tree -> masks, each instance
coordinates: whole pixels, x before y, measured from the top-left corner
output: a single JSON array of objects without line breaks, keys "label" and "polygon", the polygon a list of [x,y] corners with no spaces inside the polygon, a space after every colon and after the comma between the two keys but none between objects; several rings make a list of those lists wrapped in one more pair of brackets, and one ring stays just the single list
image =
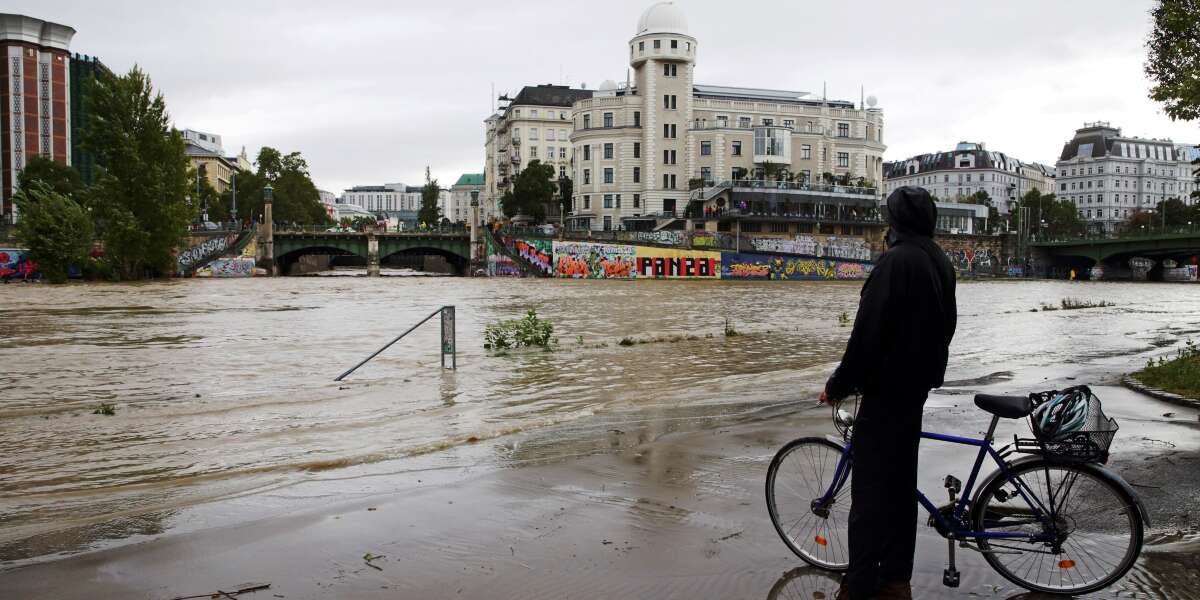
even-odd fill
[{"label": "tree", "polygon": [[500,198],[500,209],[505,216],[511,218],[518,214],[516,201],[511,190],[507,190]]},{"label": "tree", "polygon": [[1037,189],[1031,189],[1018,202],[1014,212],[1020,215],[1020,209],[1025,207],[1029,225],[1027,231],[1036,235],[1040,231],[1039,237],[1052,238],[1077,237],[1085,231],[1086,226],[1078,215],[1078,210],[1074,204],[1065,200],[1058,200],[1054,194],[1041,194]]},{"label": "tree", "polygon": [[441,211],[438,205],[441,190],[436,179],[431,179],[430,170],[428,166],[427,167],[425,176],[426,182],[421,191],[421,206],[418,212],[417,219],[419,223],[425,224],[431,227],[435,226],[441,220]]},{"label": "tree", "polygon": [[573,188],[573,182],[570,177],[563,175],[558,180],[558,186],[559,198],[561,209],[561,214],[565,215],[572,210]]},{"label": "tree", "polygon": [[544,220],[546,212],[546,207],[553,199],[556,189],[554,168],[535,159],[529,162],[525,169],[518,173],[514,179],[512,204],[514,212],[510,213],[506,205],[505,213],[511,216],[518,214],[529,216],[538,221]]},{"label": "tree", "polygon": [[1148,56],[1144,68],[1146,74],[1154,83],[1150,90],[1150,98],[1164,104],[1164,110],[1171,119],[1191,121],[1200,118],[1200,0],[1161,0],[1151,11],[1153,27],[1146,42]]},{"label": "tree", "polygon": [[150,78],[135,65],[125,76],[105,74],[98,77],[90,95],[88,108],[92,116],[83,134],[83,147],[93,154],[100,165],[95,185],[89,187],[84,201],[92,208],[100,234],[104,238],[105,258],[112,266],[116,276],[125,279],[173,273],[175,249],[181,244],[189,222],[196,216],[196,205],[185,197],[189,194],[188,161],[180,133],[172,128],[162,95],[154,91]]},{"label": "tree", "polygon": [[70,197],[83,187],[79,173],[72,167],[64,165],[39,154],[28,157],[24,168],[17,176],[17,189],[33,188],[34,182],[41,182],[47,185],[55,192]]},{"label": "tree", "polygon": [[91,247],[93,232],[92,220],[86,209],[70,197],[59,192],[43,181],[33,181],[13,197],[21,216],[16,227],[16,236],[28,248],[31,259],[38,263],[41,271],[52,284],[66,282],[69,265],[82,265]]}]

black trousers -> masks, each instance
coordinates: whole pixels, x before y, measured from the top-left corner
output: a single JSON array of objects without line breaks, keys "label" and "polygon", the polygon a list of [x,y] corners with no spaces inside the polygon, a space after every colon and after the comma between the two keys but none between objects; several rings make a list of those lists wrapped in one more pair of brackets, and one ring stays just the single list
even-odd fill
[{"label": "black trousers", "polygon": [[855,422],[852,441],[851,507],[848,526],[849,566],[845,580],[853,600],[869,599],[883,583],[911,581],[913,567],[917,519],[916,485],[922,410],[928,392],[864,396]]}]

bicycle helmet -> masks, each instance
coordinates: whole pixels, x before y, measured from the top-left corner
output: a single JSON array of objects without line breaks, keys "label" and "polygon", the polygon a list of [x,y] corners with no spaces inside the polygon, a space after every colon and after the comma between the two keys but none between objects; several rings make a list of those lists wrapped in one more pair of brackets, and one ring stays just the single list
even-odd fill
[{"label": "bicycle helmet", "polygon": [[1077,390],[1056,394],[1052,399],[1041,404],[1031,413],[1031,425],[1036,436],[1044,442],[1060,441],[1082,429],[1087,420],[1089,399],[1087,394]]}]

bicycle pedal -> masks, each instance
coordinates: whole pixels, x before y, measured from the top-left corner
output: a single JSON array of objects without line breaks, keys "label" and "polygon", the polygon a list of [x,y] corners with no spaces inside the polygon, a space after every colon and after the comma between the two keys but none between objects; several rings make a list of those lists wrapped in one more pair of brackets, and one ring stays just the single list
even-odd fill
[{"label": "bicycle pedal", "polygon": [[961,491],[962,484],[961,481],[952,475],[947,475],[944,482],[944,487],[950,490],[954,495]]},{"label": "bicycle pedal", "polygon": [[943,582],[944,586],[954,588],[959,587],[960,581],[960,573],[955,569],[944,569]]}]

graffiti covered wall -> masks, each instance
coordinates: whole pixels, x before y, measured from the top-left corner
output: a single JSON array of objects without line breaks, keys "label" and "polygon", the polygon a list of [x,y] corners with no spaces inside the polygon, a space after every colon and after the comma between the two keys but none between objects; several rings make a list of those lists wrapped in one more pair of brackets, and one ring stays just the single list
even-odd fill
[{"label": "graffiti covered wall", "polygon": [[554,276],[565,278],[608,279],[627,279],[635,276],[635,247],[630,245],[607,244],[586,242],[554,241],[552,245],[554,264]]},{"label": "graffiti covered wall", "polygon": [[249,277],[253,276],[255,261],[254,257],[239,256],[230,258],[219,258],[214,260],[209,264],[208,268],[211,272],[211,277],[224,278],[228,278]]},{"label": "graffiti covered wall", "polygon": [[36,279],[40,277],[37,264],[26,256],[28,250],[15,248],[0,248],[0,279]]},{"label": "graffiti covered wall", "polygon": [[871,254],[870,246],[865,240],[855,237],[848,237],[826,236],[823,240],[807,235],[797,235],[793,238],[783,238],[755,237],[750,240],[753,248],[758,251],[770,253],[783,253],[857,260],[871,260]]},{"label": "graffiti covered wall", "polygon": [[732,248],[734,240],[730,234],[724,233],[704,231],[694,231],[691,236],[691,244],[693,248]]},{"label": "graffiti covered wall", "polygon": [[800,258],[788,256],[726,252],[722,255],[721,274],[722,279],[741,280],[770,279],[775,280],[861,280],[866,278],[874,266],[870,263],[846,261],[818,258]]},{"label": "graffiti covered wall", "polygon": [[522,277],[523,273],[519,266],[510,258],[506,255],[502,254],[493,241],[492,236],[488,235],[485,237],[487,257],[487,275],[493,277]]},{"label": "graffiti covered wall", "polygon": [[680,250],[638,246],[636,250],[636,278],[667,278],[672,279],[687,278],[716,279],[721,277],[722,253],[713,251],[693,250]]},{"label": "graffiti covered wall", "polygon": [[544,274],[549,276],[553,271],[553,245],[550,240],[536,239],[516,239],[511,241],[511,246],[514,252],[538,269]]}]

